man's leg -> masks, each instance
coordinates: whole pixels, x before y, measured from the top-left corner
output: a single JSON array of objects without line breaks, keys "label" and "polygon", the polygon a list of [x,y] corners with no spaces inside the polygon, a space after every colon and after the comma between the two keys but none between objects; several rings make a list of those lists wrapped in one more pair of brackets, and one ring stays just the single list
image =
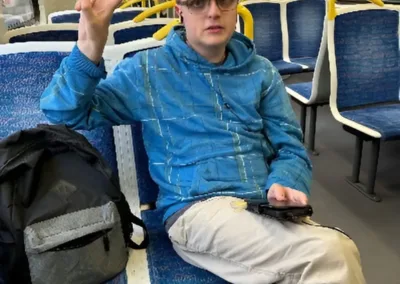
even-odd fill
[{"label": "man's leg", "polygon": [[361,267],[359,253],[353,241],[343,234],[332,229],[288,222],[281,222],[274,219],[252,213],[245,210],[239,211],[235,210],[231,204],[238,199],[230,197],[217,197],[195,204],[180,217],[169,230],[169,236],[177,253],[186,261],[191,264],[207,270],[232,283],[266,283],[339,284],[354,284],[365,283]]}]

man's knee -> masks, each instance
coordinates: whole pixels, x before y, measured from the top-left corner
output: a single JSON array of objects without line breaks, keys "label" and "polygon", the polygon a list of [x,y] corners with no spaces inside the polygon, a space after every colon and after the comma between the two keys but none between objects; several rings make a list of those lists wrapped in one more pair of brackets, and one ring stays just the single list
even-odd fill
[{"label": "man's knee", "polygon": [[331,229],[325,228],[322,230],[332,230],[325,232],[315,239],[315,252],[316,252],[312,258],[310,265],[307,266],[305,270],[305,276],[314,274],[315,275],[324,275],[327,279],[328,283],[344,283],[358,284],[365,283],[365,281],[362,270],[360,256],[358,249],[354,242],[349,237],[338,231]]},{"label": "man's knee", "polygon": [[319,241],[322,253],[321,257],[329,262],[334,262],[341,263],[345,265],[350,261],[356,261],[358,264],[360,261],[360,257],[358,249],[352,239],[351,239],[344,234],[338,231],[331,229],[326,228],[326,230],[332,230],[332,232],[328,234],[324,234]]}]

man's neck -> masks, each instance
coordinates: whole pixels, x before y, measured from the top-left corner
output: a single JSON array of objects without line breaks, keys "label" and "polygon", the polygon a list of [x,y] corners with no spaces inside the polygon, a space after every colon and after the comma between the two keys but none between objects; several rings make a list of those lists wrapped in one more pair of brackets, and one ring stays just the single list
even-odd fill
[{"label": "man's neck", "polygon": [[187,44],[198,53],[208,61],[211,63],[219,65],[219,64],[223,64],[226,58],[226,48],[225,46],[212,48],[204,48],[198,47],[191,45],[187,40]]}]

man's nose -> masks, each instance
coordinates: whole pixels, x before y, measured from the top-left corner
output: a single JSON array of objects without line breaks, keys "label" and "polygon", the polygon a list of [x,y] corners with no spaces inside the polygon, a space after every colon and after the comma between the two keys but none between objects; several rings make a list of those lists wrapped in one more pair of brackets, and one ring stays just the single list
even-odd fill
[{"label": "man's nose", "polygon": [[220,16],[221,12],[221,11],[217,3],[217,0],[210,0],[209,3],[208,15],[209,17],[213,17]]}]

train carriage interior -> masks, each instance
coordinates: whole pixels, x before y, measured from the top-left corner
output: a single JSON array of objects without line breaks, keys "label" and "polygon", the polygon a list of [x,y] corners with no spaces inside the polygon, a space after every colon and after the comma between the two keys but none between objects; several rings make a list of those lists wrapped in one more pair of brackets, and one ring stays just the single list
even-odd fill
[{"label": "train carriage interior", "polygon": [[[368,284],[400,284],[400,48],[400,0],[239,0],[237,9],[238,15],[236,32],[245,35],[254,43],[257,54],[268,59],[282,78],[288,98],[294,110],[303,134],[303,142],[313,166],[311,193],[309,201],[313,208],[313,220],[320,224],[341,229],[354,240],[360,252],[363,271]],[[41,96],[61,64],[71,53],[79,37],[80,13],[75,10],[75,0],[0,0],[0,110],[0,142],[15,132],[49,123],[39,107]],[[146,249],[130,250],[126,268],[106,283],[153,283],[157,284],[206,283],[229,283],[210,272],[186,263],[174,250],[163,223],[163,212],[155,206],[160,189],[150,174],[141,121],[128,125],[108,126],[87,130],[77,130],[96,148],[119,178],[119,183],[133,214],[143,220],[147,228],[150,241]],[[181,23],[175,9],[178,0],[123,0],[112,16],[103,57],[108,77],[120,62],[140,52],[162,47],[170,30]],[[141,241],[144,233],[135,226],[133,239]],[[3,242],[0,236],[0,255]],[[246,92],[240,95],[246,100]],[[0,158],[0,171],[3,162]]]}]

